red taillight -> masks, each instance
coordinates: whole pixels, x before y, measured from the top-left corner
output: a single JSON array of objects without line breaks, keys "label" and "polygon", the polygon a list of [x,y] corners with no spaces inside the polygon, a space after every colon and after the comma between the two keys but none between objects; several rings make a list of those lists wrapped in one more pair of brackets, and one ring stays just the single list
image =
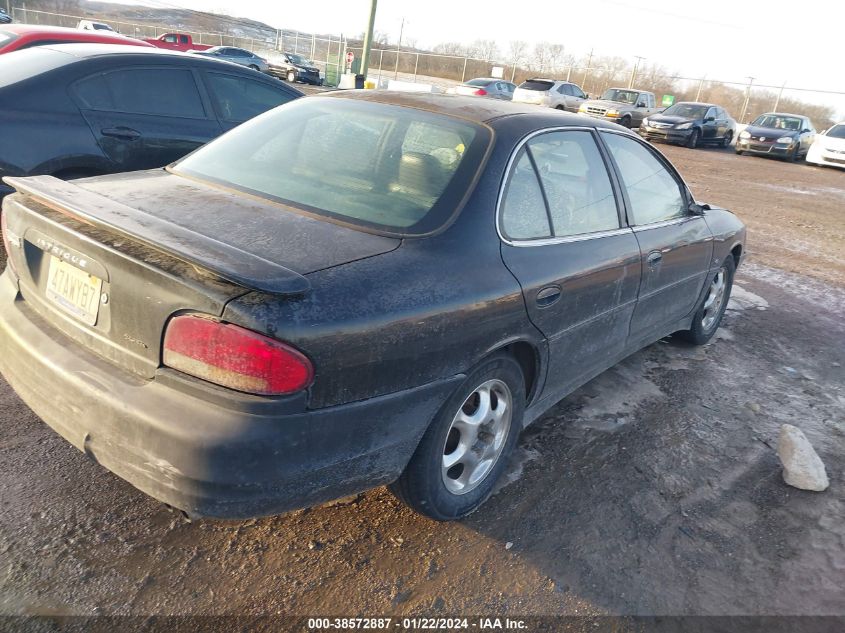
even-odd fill
[{"label": "red taillight", "polygon": [[296,349],[268,337],[238,326],[195,315],[186,315],[173,318],[168,324],[164,340],[163,363],[169,367],[222,386],[245,392],[263,395],[278,395],[294,393],[307,387],[313,379],[313,367],[309,359]]},{"label": "red taillight", "polygon": [[486,90],[479,88],[481,89],[476,90],[473,94],[479,96],[484,96],[488,94]]},{"label": "red taillight", "polygon": [[14,266],[12,255],[12,234],[8,228],[7,221],[7,212],[3,211],[0,211],[0,230],[2,233],[4,247],[7,255],[6,259],[12,271],[18,274]]}]

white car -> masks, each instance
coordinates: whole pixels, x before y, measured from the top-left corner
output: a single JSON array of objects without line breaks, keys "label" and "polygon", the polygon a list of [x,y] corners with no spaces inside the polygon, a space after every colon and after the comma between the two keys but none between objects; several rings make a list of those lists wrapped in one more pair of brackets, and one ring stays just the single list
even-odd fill
[{"label": "white car", "polygon": [[514,92],[512,101],[517,102],[535,104],[576,113],[581,105],[588,97],[579,86],[571,82],[539,78],[525,80]]},{"label": "white car", "polygon": [[89,30],[96,31],[101,30],[114,32],[113,28],[107,24],[100,22],[93,21],[87,20],[80,20],[77,26],[77,28],[84,30]]},{"label": "white car", "polygon": [[835,125],[823,133],[817,135],[807,154],[806,159],[807,162],[821,166],[832,166],[841,168],[845,168],[845,122],[840,122]]}]

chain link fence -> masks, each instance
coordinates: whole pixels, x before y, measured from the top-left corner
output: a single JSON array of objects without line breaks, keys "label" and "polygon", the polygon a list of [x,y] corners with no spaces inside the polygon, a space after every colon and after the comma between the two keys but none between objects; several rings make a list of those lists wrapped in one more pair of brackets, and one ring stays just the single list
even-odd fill
[{"label": "chain link fence", "polygon": [[[612,64],[601,63],[602,58],[592,54],[583,62],[549,64],[546,68],[527,68],[520,60],[498,61],[466,56],[403,50],[399,47],[373,47],[367,79],[379,87],[386,87],[391,79],[428,84],[441,91],[476,77],[491,77],[495,68],[500,70],[502,79],[518,84],[531,77],[543,77],[575,82],[592,97],[599,97],[607,88],[632,86],[656,93],[659,102],[667,94],[676,101],[689,100],[714,102],[726,108],[741,123],[747,123],[761,113],[776,110],[801,112],[813,118],[820,128],[831,124],[837,108],[822,104],[834,101],[839,104],[839,110],[845,112],[845,92],[821,90],[780,85],[761,85],[749,77],[747,82],[667,75],[652,69],[633,67],[615,57]],[[295,53],[310,59],[323,71],[327,86],[336,86],[347,67],[345,61],[347,51],[352,51],[359,61],[363,51],[359,41],[348,42],[343,36],[322,36],[291,30],[279,30],[264,37],[244,37],[233,34],[201,32],[154,24],[117,21],[104,17],[79,16],[28,10],[24,7],[12,7],[12,17],[18,22],[69,27],[76,27],[80,20],[100,19],[122,34],[139,38],[155,38],[165,33],[175,31],[190,34],[196,44],[234,46],[250,50],[274,62],[282,51]],[[358,71],[357,59],[350,70]]]}]

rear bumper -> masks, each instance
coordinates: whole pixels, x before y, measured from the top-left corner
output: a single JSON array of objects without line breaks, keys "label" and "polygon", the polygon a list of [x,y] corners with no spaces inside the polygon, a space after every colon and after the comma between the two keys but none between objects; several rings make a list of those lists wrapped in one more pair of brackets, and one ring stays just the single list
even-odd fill
[{"label": "rear bumper", "polygon": [[245,406],[242,398],[236,406],[202,391],[205,387],[186,389],[175,373],[164,370],[153,380],[142,380],[120,370],[72,342],[31,311],[18,293],[16,283],[8,269],[0,278],[0,373],[38,416],[79,450],[150,496],[195,515],[223,518],[241,518],[274,514],[331,500],[390,482],[400,475],[432,417],[463,376],[456,376],[414,389],[352,404],[305,412],[302,398],[280,403],[259,399]]}]

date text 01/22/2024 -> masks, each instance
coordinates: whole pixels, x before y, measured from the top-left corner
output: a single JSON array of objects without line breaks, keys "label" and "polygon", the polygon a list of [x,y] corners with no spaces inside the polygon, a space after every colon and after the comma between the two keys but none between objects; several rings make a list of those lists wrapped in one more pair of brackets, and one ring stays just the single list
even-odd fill
[{"label": "date text 01/22/2024", "polygon": [[391,630],[397,628],[404,630],[467,630],[471,629],[484,630],[527,630],[527,625],[524,620],[492,617],[484,617],[472,620],[468,618],[427,618],[423,617],[415,618],[359,618],[309,618],[307,624],[308,630],[358,629],[359,630]]}]

